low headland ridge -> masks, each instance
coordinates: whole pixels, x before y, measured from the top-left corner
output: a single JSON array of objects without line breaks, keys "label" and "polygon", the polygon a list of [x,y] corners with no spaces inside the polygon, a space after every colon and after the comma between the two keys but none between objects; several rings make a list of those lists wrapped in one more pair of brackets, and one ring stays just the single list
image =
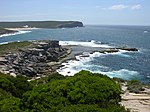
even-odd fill
[{"label": "low headland ridge", "polygon": [[3,28],[70,28],[79,27],[83,27],[83,23],[79,21],[20,21],[18,22],[0,22],[0,27]]}]

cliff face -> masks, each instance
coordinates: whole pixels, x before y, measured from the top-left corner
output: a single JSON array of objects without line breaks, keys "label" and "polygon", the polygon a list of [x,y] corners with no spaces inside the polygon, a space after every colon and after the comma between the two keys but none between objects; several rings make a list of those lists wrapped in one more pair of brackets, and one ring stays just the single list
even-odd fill
[{"label": "cliff face", "polygon": [[81,22],[72,22],[70,23],[62,24],[58,25],[58,28],[68,28],[79,27],[83,27],[83,23]]},{"label": "cliff face", "polygon": [[0,22],[0,27],[5,28],[16,28],[29,27],[44,28],[68,28],[79,27],[83,27],[83,23],[78,21],[25,21],[21,22]]}]

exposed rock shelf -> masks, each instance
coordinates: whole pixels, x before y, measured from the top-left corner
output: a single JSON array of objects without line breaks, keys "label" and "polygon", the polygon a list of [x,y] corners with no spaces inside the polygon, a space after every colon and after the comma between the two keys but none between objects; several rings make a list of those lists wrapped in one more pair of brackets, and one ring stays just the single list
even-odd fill
[{"label": "exposed rock shelf", "polygon": [[127,82],[125,82],[121,84],[122,90],[123,95],[122,93],[121,98],[122,99],[120,103],[121,105],[125,106],[125,108],[131,112],[149,112],[150,108],[150,86],[140,85],[141,84],[136,85],[137,87],[133,89],[135,89],[141,86],[143,88],[139,90],[138,93],[135,93],[128,90],[127,88],[129,88]]},{"label": "exposed rock shelf", "polygon": [[15,53],[10,53],[2,57],[1,55],[0,60],[0,71],[4,73],[7,73],[12,75],[16,75],[20,74],[25,75],[31,77],[40,76],[38,75],[46,74],[50,72],[54,71],[52,66],[49,64],[48,63],[52,62],[56,62],[60,60],[63,57],[68,54],[68,49],[64,48],[63,47],[59,45],[59,41],[33,41],[34,47],[25,49],[21,49],[19,52]]},{"label": "exposed rock shelf", "polygon": [[101,50],[99,52],[104,54],[107,53],[115,53],[120,51],[118,50],[131,51],[138,51],[138,49],[136,48],[122,47],[118,48],[113,48]]}]

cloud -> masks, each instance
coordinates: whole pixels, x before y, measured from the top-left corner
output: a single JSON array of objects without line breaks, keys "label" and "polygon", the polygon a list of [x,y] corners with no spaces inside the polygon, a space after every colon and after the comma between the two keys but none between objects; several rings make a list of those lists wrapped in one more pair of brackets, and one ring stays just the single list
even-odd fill
[{"label": "cloud", "polygon": [[96,6],[96,8],[100,8],[103,10],[121,10],[125,9],[136,10],[142,8],[142,5],[140,4],[131,5],[119,4],[115,4],[117,5],[113,5],[109,7],[103,7],[102,9],[100,6]]},{"label": "cloud", "polygon": [[108,9],[113,10],[120,10],[128,8],[129,6],[122,4],[117,4],[119,5],[114,5],[108,8]]},{"label": "cloud", "polygon": [[139,9],[143,6],[140,4],[136,4],[138,5],[134,5],[130,8],[133,10]]}]

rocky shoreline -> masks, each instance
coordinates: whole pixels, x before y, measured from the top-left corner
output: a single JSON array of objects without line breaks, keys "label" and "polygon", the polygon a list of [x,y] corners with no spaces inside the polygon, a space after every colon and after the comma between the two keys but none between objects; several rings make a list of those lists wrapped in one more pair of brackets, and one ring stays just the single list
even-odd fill
[{"label": "rocky shoreline", "polygon": [[28,77],[37,77],[42,75],[45,74],[53,72],[58,67],[53,67],[54,63],[55,62],[59,62],[59,60],[67,55],[71,52],[70,49],[66,48],[63,47],[59,45],[59,41],[33,41],[34,47],[25,49],[20,49],[19,52],[15,53],[9,53],[5,55],[0,57],[0,70],[2,73],[9,74],[14,76],[19,75],[24,75]]},{"label": "rocky shoreline", "polygon": [[[68,46],[63,46],[59,45],[59,41],[52,40],[50,41],[32,41],[29,45],[32,47],[22,48],[23,49],[20,48],[17,52],[13,52],[5,53],[4,55],[0,55],[0,72],[14,76],[19,75],[23,75],[31,78],[35,78],[43,76],[48,74],[54,72],[61,67],[62,67],[62,63],[68,60],[76,60],[75,56],[83,53],[84,51],[85,53],[85,48],[80,46],[72,46],[66,45]],[[123,47],[121,48],[117,48],[101,49],[97,51],[98,48],[93,48],[88,50],[87,52],[93,53],[94,52],[99,52],[104,54],[107,53],[115,53],[121,51],[119,50],[132,51],[137,51],[139,50],[135,48],[131,48]],[[87,56],[86,54],[85,58]],[[31,44],[32,42],[32,46]]]},{"label": "rocky shoreline", "polygon": [[[138,49],[136,48],[123,47],[115,48],[104,49],[96,48],[87,49],[87,48],[80,46],[72,46],[66,45],[68,46],[63,46],[59,45],[59,41],[52,40],[50,41],[32,41],[32,46],[30,43],[28,44],[30,47],[21,48],[16,52],[9,52],[2,55],[0,55],[0,72],[7,74],[9,74],[15,77],[17,75],[23,75],[27,77],[31,80],[27,80],[29,81],[37,79],[56,71],[58,69],[62,66],[62,63],[68,60],[76,59],[75,56],[84,53],[86,48],[88,53],[89,52],[91,53],[95,52],[99,52],[103,54],[110,53],[115,53],[120,52],[120,50],[128,51],[131,52],[138,51]],[[124,106],[128,110],[132,112],[147,112],[150,108],[150,87],[148,87],[138,84],[133,86],[132,88],[135,89],[140,86],[142,89],[139,89],[138,93],[131,92],[128,88],[129,88],[129,86],[126,81],[122,81],[124,82],[118,83],[121,85],[122,89],[121,101],[120,104]],[[84,57],[89,56],[86,54],[82,56]]]},{"label": "rocky shoreline", "polygon": [[[121,99],[122,99],[120,103],[123,106],[130,112],[148,112],[150,109],[150,87],[147,83],[147,86],[146,84],[142,84],[139,82],[132,83],[131,85],[128,83],[132,81],[122,81],[124,82],[120,83],[122,90]],[[137,91],[133,91],[129,90],[132,89],[129,87],[134,86],[131,88]],[[137,89],[137,88],[139,88],[138,92]]]},{"label": "rocky shoreline", "polygon": [[19,31],[5,29],[4,28],[0,28],[0,36],[6,34],[10,34],[18,32]]}]

